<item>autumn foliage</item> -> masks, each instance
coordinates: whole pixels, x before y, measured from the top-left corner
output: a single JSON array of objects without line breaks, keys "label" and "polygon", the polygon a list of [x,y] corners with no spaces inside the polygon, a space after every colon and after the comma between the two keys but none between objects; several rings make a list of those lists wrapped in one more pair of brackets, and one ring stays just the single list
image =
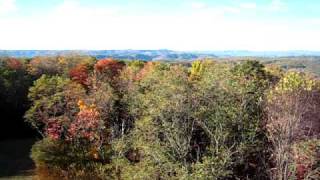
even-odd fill
[{"label": "autumn foliage", "polygon": [[70,78],[74,81],[79,83],[85,86],[88,86],[89,84],[89,79],[88,81],[89,75],[89,71],[87,65],[83,64],[80,64],[70,70],[69,73]]},{"label": "autumn foliage", "polygon": [[10,69],[15,70],[17,70],[22,68],[22,64],[19,60],[12,58],[10,58],[7,63],[7,65]]},{"label": "autumn foliage", "polygon": [[118,61],[114,60],[110,58],[106,59],[103,59],[98,61],[95,65],[95,70],[100,73],[106,73],[113,77],[113,76],[117,76],[120,72],[124,65]]},{"label": "autumn foliage", "polygon": [[[133,61],[118,61],[110,58],[100,60],[90,57],[36,57],[27,61],[16,59],[7,59],[1,71],[0,87],[9,89],[5,95],[12,89],[9,83],[18,73],[30,75],[33,83],[29,85],[29,109],[25,114],[26,122],[30,123],[43,138],[32,147],[32,157],[38,169],[46,171],[47,176],[55,174],[61,179],[217,179],[304,179],[308,178],[319,179],[320,125],[319,121],[320,103],[320,84],[318,79],[303,73],[267,68],[260,61],[218,62],[209,60],[179,63]],[[15,70],[27,68],[24,72]]]},{"label": "autumn foliage", "polygon": [[145,63],[144,67],[136,74],[135,79],[136,80],[142,80],[146,75],[152,71],[156,64],[157,63],[152,62],[149,62]]},{"label": "autumn foliage", "polygon": [[92,142],[96,140],[96,141],[99,140],[99,135],[100,115],[95,106],[96,105],[92,105],[88,106],[81,100],[79,100],[78,105],[80,110],[77,114],[75,119],[71,124],[68,130],[68,140],[83,139],[85,139]]},{"label": "autumn foliage", "polygon": [[55,140],[57,140],[61,139],[61,137],[63,133],[64,129],[63,128],[63,122],[61,122],[61,119],[57,118],[52,118],[50,119],[49,119],[48,123],[47,123],[45,131],[47,136]]}]

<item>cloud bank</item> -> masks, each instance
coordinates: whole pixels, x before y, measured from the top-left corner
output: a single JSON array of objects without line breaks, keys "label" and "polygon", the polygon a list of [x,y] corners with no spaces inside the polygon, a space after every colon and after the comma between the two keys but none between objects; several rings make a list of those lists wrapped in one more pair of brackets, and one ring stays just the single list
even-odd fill
[{"label": "cloud bank", "polygon": [[[103,6],[86,6],[77,1],[66,0],[42,15],[34,15],[18,17],[12,16],[0,16],[0,49],[99,49],[156,49],[191,50],[293,50],[319,50],[320,40],[318,33],[320,29],[320,21],[299,20],[295,21],[258,19],[253,16],[258,11],[280,11],[287,8],[283,1],[273,0],[264,8],[255,3],[240,3],[234,6],[211,6],[203,2],[189,2],[189,9],[174,14],[160,15],[155,14],[143,15],[133,12],[127,13],[125,9]],[[7,6],[5,11],[0,8],[0,12],[11,13],[17,10],[13,0],[0,0],[0,4]],[[240,18],[243,13],[250,14],[249,18]]]}]

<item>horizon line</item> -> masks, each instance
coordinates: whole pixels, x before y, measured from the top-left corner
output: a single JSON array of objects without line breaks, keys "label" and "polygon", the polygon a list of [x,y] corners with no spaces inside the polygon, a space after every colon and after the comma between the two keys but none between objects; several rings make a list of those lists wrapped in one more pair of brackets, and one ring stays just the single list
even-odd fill
[{"label": "horizon line", "polygon": [[282,50],[252,50],[238,49],[234,49],[216,50],[183,50],[165,49],[0,49],[0,51],[131,51],[166,51],[185,52],[220,52],[231,51],[235,51],[258,52],[290,52],[294,51],[313,52],[320,52],[320,50],[306,50],[300,49]]}]

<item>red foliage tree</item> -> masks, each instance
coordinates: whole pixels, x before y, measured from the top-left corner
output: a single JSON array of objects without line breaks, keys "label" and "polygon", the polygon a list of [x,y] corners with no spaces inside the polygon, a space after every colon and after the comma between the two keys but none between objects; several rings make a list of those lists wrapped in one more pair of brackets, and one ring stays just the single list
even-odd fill
[{"label": "red foliage tree", "polygon": [[88,83],[89,72],[88,67],[84,64],[80,64],[70,70],[69,73],[70,78],[74,81],[85,86],[88,86],[89,82]]},{"label": "red foliage tree", "polygon": [[112,77],[119,75],[120,70],[124,67],[124,64],[114,60],[110,58],[106,58],[108,59],[99,60],[95,65],[95,70],[100,73],[106,73]]},{"label": "red foliage tree", "polygon": [[59,119],[53,118],[51,119],[50,119],[47,125],[46,130],[46,135],[51,138],[55,140],[57,140],[61,138],[61,135],[63,131],[63,128],[61,122],[60,123]]},{"label": "red foliage tree", "polygon": [[95,142],[99,141],[100,137],[99,134],[99,129],[104,127],[100,127],[100,114],[97,110],[93,104],[89,107],[85,105],[83,101],[79,101],[78,106],[79,104],[80,111],[77,115],[76,118],[71,124],[68,130],[68,139],[71,140],[83,139],[88,140],[92,142],[95,141]]},{"label": "red foliage tree", "polygon": [[21,69],[22,68],[22,64],[19,60],[12,58],[7,61],[7,65],[10,69],[15,70]]}]

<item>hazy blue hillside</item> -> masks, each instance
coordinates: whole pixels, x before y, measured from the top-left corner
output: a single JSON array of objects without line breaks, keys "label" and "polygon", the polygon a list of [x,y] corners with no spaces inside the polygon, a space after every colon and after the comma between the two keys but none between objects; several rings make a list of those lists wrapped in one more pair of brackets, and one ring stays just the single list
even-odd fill
[{"label": "hazy blue hillside", "polygon": [[21,57],[29,57],[29,58],[37,56],[53,56],[58,55],[79,54],[88,55],[97,57],[99,59],[110,57],[118,59],[137,59],[149,61],[152,60],[192,60],[202,58],[225,57],[286,57],[309,56],[320,56],[320,51],[177,51],[167,50],[163,50],[83,50],[79,51],[63,50],[0,50],[0,56]]},{"label": "hazy blue hillside", "polygon": [[305,56],[320,56],[320,51],[205,51],[204,53],[214,54],[220,57],[231,57],[246,56],[267,57],[286,57]]},{"label": "hazy blue hillside", "polygon": [[63,50],[0,50],[0,56],[21,57],[26,57],[31,58],[37,56],[54,56],[58,55],[79,54],[88,55],[97,57],[99,59],[110,57],[118,59],[136,59],[148,61],[155,60],[191,60],[208,57],[208,58],[217,57],[212,53],[200,53],[182,52],[167,50],[84,50],[79,51]]}]

